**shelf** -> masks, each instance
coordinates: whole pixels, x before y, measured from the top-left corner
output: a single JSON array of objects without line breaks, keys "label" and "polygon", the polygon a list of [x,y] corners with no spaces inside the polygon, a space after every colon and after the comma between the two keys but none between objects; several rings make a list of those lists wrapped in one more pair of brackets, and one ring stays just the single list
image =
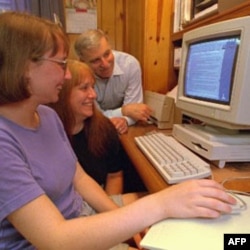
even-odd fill
[{"label": "shelf", "polygon": [[179,42],[182,38],[183,34],[188,31],[199,27],[217,22],[226,20],[243,16],[250,15],[250,1],[247,1],[232,8],[221,12],[220,13],[216,13],[211,16],[201,19],[194,20],[192,21],[184,27],[184,29],[178,32],[172,34],[172,42],[175,43]]}]

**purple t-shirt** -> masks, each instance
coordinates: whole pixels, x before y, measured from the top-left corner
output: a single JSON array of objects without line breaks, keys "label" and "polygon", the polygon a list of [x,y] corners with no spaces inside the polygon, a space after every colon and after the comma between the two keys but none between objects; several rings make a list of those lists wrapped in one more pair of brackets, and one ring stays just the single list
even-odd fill
[{"label": "purple t-shirt", "polygon": [[78,216],[82,206],[82,199],[79,194],[75,192],[72,182],[75,173],[77,160],[65,133],[61,122],[56,114],[53,110],[46,106],[40,105],[37,110],[40,118],[40,126],[36,129],[30,129],[22,127],[0,116],[0,249],[34,249],[15,229],[6,219],[9,214],[29,202],[43,194],[46,194],[58,208],[66,219],[70,219]]}]

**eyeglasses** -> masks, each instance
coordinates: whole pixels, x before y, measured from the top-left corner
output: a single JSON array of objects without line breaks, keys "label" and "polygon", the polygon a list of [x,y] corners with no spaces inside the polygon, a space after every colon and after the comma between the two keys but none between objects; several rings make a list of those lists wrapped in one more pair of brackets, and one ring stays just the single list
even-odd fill
[{"label": "eyeglasses", "polygon": [[63,60],[50,58],[41,58],[38,60],[43,60],[53,62],[61,66],[61,67],[64,71],[65,72],[67,68],[67,60]]}]

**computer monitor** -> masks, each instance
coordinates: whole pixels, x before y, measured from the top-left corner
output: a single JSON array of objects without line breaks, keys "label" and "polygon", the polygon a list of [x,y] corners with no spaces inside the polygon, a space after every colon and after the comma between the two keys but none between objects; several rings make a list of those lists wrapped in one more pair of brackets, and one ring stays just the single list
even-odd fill
[{"label": "computer monitor", "polygon": [[[184,34],[182,44],[182,56],[181,65],[179,73],[178,88],[176,105],[188,117],[195,118],[202,122],[202,126],[197,126],[206,130],[205,138],[229,144],[242,144],[242,140],[246,144],[250,144],[249,132],[250,126],[250,16],[220,22],[192,30]],[[248,156],[247,160],[249,160],[250,154],[248,150]],[[211,127],[213,132],[211,137],[211,131]]]},{"label": "computer monitor", "polygon": [[199,119],[209,124],[232,129],[250,129],[250,17],[243,17],[217,23],[193,30],[184,34],[182,45],[182,61],[179,73],[178,89],[177,106],[186,114]]}]

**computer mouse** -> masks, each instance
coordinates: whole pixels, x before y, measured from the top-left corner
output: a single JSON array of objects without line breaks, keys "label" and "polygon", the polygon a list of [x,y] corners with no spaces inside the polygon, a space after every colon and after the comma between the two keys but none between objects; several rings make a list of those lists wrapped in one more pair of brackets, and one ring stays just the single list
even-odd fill
[{"label": "computer mouse", "polygon": [[153,124],[154,123],[154,119],[151,117],[150,116],[147,120],[147,124]]},{"label": "computer mouse", "polygon": [[245,210],[247,206],[246,207],[246,203],[239,197],[240,196],[232,192],[228,191],[227,193],[237,200],[237,203],[233,205],[231,205],[232,209],[231,214],[238,214],[244,210]]}]

